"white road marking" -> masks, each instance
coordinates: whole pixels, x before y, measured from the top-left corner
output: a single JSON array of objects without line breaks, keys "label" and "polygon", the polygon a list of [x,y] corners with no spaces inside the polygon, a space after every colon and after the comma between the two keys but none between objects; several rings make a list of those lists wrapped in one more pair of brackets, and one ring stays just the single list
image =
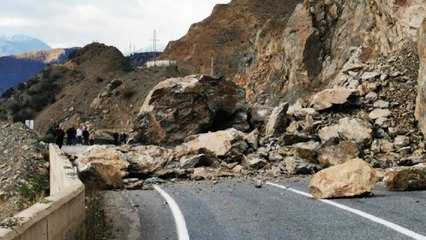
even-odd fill
[{"label": "white road marking", "polygon": [[184,217],[178,205],[174,199],[158,186],[154,184],[154,189],[162,195],[162,196],[167,202],[173,214],[176,226],[177,233],[178,237],[179,240],[190,240]]},{"label": "white road marking", "polygon": [[[320,201],[336,207],[350,212],[358,215],[365,218],[377,223],[381,224],[396,231],[401,233],[414,239],[422,240],[426,240],[426,236],[421,235],[417,233],[403,227],[388,221],[372,215],[356,209],[351,208],[346,206],[329,200],[323,199],[317,199]],[[270,182],[266,182],[266,184],[279,188],[284,189],[310,198],[314,197],[311,194],[304,192],[288,187],[274,183]]]}]

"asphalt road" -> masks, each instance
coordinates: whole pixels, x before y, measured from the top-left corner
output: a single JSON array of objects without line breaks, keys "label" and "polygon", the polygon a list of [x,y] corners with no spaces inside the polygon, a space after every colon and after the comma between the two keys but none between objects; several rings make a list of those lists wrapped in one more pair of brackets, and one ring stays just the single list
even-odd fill
[{"label": "asphalt road", "polygon": [[[106,209],[108,217],[112,223],[116,239],[143,239],[147,240],[168,239],[185,239],[185,235],[191,239],[216,240],[228,239],[232,240],[245,239],[366,239],[426,239],[426,191],[396,192],[387,192],[382,184],[378,184],[371,197],[338,199],[327,201],[316,200],[306,195],[308,179],[298,181],[290,180],[267,184],[263,184],[262,188],[255,188],[255,182],[248,180],[228,180],[215,184],[211,182],[182,182],[159,187],[173,200],[166,198],[157,191],[114,191],[106,192]],[[77,155],[85,150],[88,146],[63,147],[66,152]],[[176,204],[182,220],[175,222],[176,208],[171,206]]]},{"label": "asphalt road", "polygon": [[[338,203],[356,210],[362,211],[361,216],[347,210],[329,204],[294,192],[298,190],[306,192],[308,180],[279,182],[277,183],[292,190],[284,189],[268,184],[263,184],[262,188],[255,188],[254,182],[247,180],[242,181],[230,180],[220,183],[214,184],[210,182],[185,182],[164,186],[160,186],[169,196],[175,200],[183,215],[189,239],[228,239],[232,240],[245,239],[390,239],[426,239],[426,192],[387,192],[381,184],[377,185],[373,196],[365,198],[335,199],[332,203]],[[125,201],[120,205],[128,210],[120,209],[120,214],[126,215],[131,214],[123,229],[117,230],[123,233],[119,239],[178,239],[176,227],[172,212],[164,197],[156,191],[121,191],[113,192],[108,199],[112,202]],[[386,225],[367,219],[371,216],[380,218],[378,222],[385,222]],[[409,230],[406,234],[401,233],[394,229],[404,227],[401,231]],[[124,217],[114,214],[119,221],[123,222]]]}]

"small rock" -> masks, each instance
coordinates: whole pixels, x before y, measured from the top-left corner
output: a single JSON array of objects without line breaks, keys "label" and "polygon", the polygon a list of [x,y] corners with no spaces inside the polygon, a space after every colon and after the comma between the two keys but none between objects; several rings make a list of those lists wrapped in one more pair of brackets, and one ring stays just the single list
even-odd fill
[{"label": "small rock", "polygon": [[394,144],[396,148],[401,148],[406,146],[410,144],[410,140],[409,137],[403,135],[399,135],[395,137]]},{"label": "small rock", "polygon": [[365,94],[365,99],[369,101],[374,101],[378,98],[378,94],[374,92],[369,92],[366,96]]},{"label": "small rock", "polygon": [[255,185],[256,188],[261,188],[263,184],[262,181],[263,180],[256,180]]},{"label": "small rock", "polygon": [[377,100],[379,101],[374,102],[373,106],[376,108],[389,108],[389,102],[381,100]]},{"label": "small rock", "polygon": [[374,79],[375,78],[381,75],[380,73],[376,72],[364,72],[362,76],[361,75],[361,79],[366,80]]},{"label": "small rock", "polygon": [[369,115],[370,119],[374,120],[375,119],[383,117],[387,117],[391,115],[391,111],[387,109],[376,109],[369,113]]}]

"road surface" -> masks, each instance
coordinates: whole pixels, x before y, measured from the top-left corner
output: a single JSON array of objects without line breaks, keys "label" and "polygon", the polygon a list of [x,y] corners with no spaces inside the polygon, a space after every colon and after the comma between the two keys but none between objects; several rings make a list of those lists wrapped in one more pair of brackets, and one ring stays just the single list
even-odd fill
[{"label": "road surface", "polygon": [[[308,179],[297,181],[265,182],[261,188],[255,188],[254,182],[247,180],[228,180],[215,184],[211,182],[184,182],[161,186],[161,190],[174,200],[184,220],[177,229],[174,218],[176,215],[167,199],[156,190],[146,191],[113,191],[107,193],[107,198],[114,207],[110,208],[117,222],[124,226],[117,226],[117,231],[123,235],[116,239],[215,239],[245,240],[251,239],[426,239],[426,192],[417,191],[409,192],[389,192],[385,190],[382,184],[378,184],[372,197],[363,198],[336,199],[331,202],[316,200],[306,195]],[[186,238],[182,231],[186,231]]]},{"label": "road surface", "polygon": [[[426,239],[426,191],[398,192],[387,192],[380,182],[370,197],[337,199],[330,201],[315,200],[307,194],[308,178],[298,180],[285,180],[264,182],[261,188],[256,188],[254,181],[231,179],[218,183],[208,182],[182,182],[155,187],[155,190],[143,191],[106,191],[106,211],[113,224],[116,239],[143,239],[148,240],[179,239],[228,240],[265,239],[420,239]],[[63,151],[79,156],[88,146],[64,146]]]}]

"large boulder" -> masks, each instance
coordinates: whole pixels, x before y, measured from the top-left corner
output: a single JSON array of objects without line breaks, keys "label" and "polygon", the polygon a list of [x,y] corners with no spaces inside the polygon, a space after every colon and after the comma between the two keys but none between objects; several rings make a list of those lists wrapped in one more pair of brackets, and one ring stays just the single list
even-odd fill
[{"label": "large boulder", "polygon": [[339,120],[338,128],[338,132],[341,139],[347,141],[354,141],[355,143],[362,144],[367,144],[371,142],[372,136],[372,130],[371,125],[367,122],[356,118],[352,119],[348,118],[344,118]]},{"label": "large boulder", "polygon": [[235,129],[228,129],[222,131],[212,132],[196,135],[189,137],[188,141],[184,142],[182,145],[177,147],[177,149],[181,148],[185,148],[191,151],[196,151],[201,148],[204,148],[210,151],[222,159],[227,158],[232,158],[239,162],[242,158],[242,156],[247,149],[249,145],[244,140],[246,134]]},{"label": "large boulder", "polygon": [[316,164],[309,162],[305,161],[305,160],[293,157],[286,157],[284,161],[285,168],[288,174],[312,174],[320,170],[322,168],[317,164]]},{"label": "large boulder", "polygon": [[314,174],[309,184],[309,192],[316,198],[327,198],[350,197],[364,195],[368,193],[371,193],[377,182],[376,171],[367,163],[361,159],[353,159],[342,164],[331,167]]},{"label": "large boulder", "polygon": [[346,103],[350,97],[356,95],[357,91],[353,89],[349,89],[343,88],[339,87],[341,88],[327,89],[326,89],[314,95],[312,98],[310,105],[313,108],[317,111],[328,109],[334,105],[341,105]]},{"label": "large boulder", "polygon": [[129,164],[125,159],[124,154],[119,151],[112,148],[104,147],[99,147],[98,146],[90,148],[80,156],[76,162],[80,173],[81,174],[86,176],[91,175],[90,172],[94,174],[92,177],[101,178],[97,180],[104,182],[102,184],[109,188],[121,188],[123,185],[122,177],[126,176]]},{"label": "large boulder", "polygon": [[290,123],[290,118],[287,114],[287,111],[289,107],[289,103],[285,102],[283,103],[282,103],[278,106],[274,108],[272,112],[266,125],[265,131],[265,135],[268,136],[272,136],[277,134],[281,134],[285,132]]},{"label": "large boulder", "polygon": [[150,176],[152,175],[156,176],[155,173],[161,170],[170,163],[172,156],[173,150],[157,146],[151,145],[145,146],[138,146],[133,149],[127,153],[127,157],[130,164],[129,171],[134,174],[146,175]]},{"label": "large boulder", "polygon": [[356,158],[359,156],[359,151],[358,147],[355,143],[351,142],[343,141],[336,145],[331,145],[323,147],[319,152],[318,157],[319,162],[321,166],[325,168],[331,166],[337,165]]},{"label": "large boulder", "polygon": [[229,124],[229,122],[235,122],[241,126],[241,118],[244,122],[248,117],[242,117],[241,112],[245,105],[244,91],[234,83],[226,81],[221,78],[214,78],[207,76],[198,76],[192,75],[181,78],[172,78],[161,82],[154,87],[150,92],[141,108],[134,126],[136,134],[135,140],[146,144],[155,144],[176,145],[182,142],[188,136],[213,129],[225,129]]},{"label": "large boulder", "polygon": [[185,154],[180,159],[180,167],[185,169],[186,168],[194,168],[206,166],[207,167],[217,167],[221,164],[219,164],[219,159],[216,154],[204,148],[200,148],[195,151],[189,152]]},{"label": "large boulder", "polygon": [[367,144],[371,142],[372,138],[372,131],[371,124],[366,121],[356,118],[351,119],[351,118],[346,117],[339,120],[338,124],[321,128],[318,132],[318,134],[322,142],[325,143],[330,141],[334,141],[336,139],[341,139],[345,141],[352,141],[358,144]]},{"label": "large boulder", "polygon": [[292,145],[293,150],[294,149],[296,158],[299,158],[307,160],[311,162],[315,162],[316,161],[316,157],[320,148],[320,143],[315,141],[310,141],[308,142],[303,142]]},{"label": "large boulder", "polygon": [[265,128],[271,114],[274,109],[275,108],[267,106],[261,105],[252,105],[248,110],[248,120],[251,127],[254,128],[258,129],[259,131],[263,133],[265,132]]},{"label": "large boulder", "polygon": [[426,190],[426,163],[421,163],[411,167],[397,167],[389,169],[386,173],[384,178],[385,186],[389,191],[397,191],[420,190]]},{"label": "large boulder", "polygon": [[243,157],[242,164],[245,168],[250,169],[259,169],[264,168],[268,164],[266,160],[257,154],[250,154],[248,155]]}]

